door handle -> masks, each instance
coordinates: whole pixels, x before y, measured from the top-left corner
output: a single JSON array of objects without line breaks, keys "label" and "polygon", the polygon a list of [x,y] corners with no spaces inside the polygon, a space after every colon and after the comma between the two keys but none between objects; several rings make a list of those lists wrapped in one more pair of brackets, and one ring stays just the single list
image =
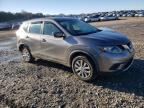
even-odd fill
[{"label": "door handle", "polygon": [[42,39],[42,42],[46,42],[46,39]]}]

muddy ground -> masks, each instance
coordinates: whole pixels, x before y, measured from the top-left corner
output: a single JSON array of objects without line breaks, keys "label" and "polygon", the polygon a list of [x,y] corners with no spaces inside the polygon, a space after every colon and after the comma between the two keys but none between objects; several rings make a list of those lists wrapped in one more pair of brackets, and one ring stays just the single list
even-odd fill
[{"label": "muddy ground", "polygon": [[77,78],[71,71],[71,69],[59,64],[57,64],[43,60],[38,60],[32,64],[25,63],[21,62],[21,56],[16,49],[16,42],[15,31],[0,31],[0,108],[143,108],[144,106],[144,18],[132,18],[128,19],[125,19],[117,21],[104,22],[92,23],[92,25],[100,27],[107,27],[116,31],[121,32],[127,35],[133,41],[136,52],[135,59],[133,64],[131,68],[126,72],[122,74],[118,75],[113,74],[100,76],[97,80],[91,83],[87,83],[79,80]]}]

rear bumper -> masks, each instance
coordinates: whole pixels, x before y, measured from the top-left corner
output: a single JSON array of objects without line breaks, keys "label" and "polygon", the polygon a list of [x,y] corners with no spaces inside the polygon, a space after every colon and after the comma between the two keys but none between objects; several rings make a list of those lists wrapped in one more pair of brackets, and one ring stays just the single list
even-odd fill
[{"label": "rear bumper", "polygon": [[99,60],[98,59],[99,64],[99,68],[100,72],[114,72],[121,71],[125,71],[132,65],[134,58],[134,50],[130,52],[128,51],[126,51],[121,54],[117,54],[105,53],[101,53]]}]

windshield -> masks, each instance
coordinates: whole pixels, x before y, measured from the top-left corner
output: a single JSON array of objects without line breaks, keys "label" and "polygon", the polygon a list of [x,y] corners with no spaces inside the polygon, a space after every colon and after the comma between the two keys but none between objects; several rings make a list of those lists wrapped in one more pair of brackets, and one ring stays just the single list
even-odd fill
[{"label": "windshield", "polygon": [[71,19],[73,20],[64,20],[58,21],[59,24],[71,34],[75,36],[80,35],[85,35],[95,33],[99,31],[100,31],[100,30],[82,21],[75,19]]}]

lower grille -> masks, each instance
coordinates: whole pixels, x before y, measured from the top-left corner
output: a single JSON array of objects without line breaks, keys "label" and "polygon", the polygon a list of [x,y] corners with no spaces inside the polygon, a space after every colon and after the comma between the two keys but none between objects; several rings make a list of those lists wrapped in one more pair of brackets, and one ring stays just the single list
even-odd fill
[{"label": "lower grille", "polygon": [[110,70],[123,70],[128,68],[132,62],[133,60],[133,58],[128,61],[129,62],[117,63],[115,64],[110,67]]}]

